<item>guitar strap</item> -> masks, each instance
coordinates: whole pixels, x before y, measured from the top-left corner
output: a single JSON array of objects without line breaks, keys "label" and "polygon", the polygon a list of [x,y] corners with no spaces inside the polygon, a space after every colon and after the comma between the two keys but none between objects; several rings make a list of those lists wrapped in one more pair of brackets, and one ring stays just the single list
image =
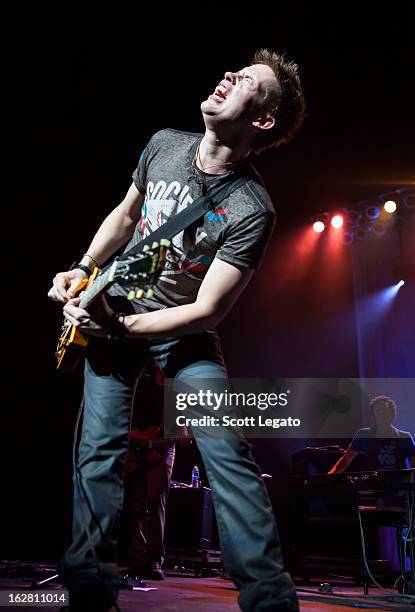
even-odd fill
[{"label": "guitar strap", "polygon": [[[227,177],[214,185],[206,194],[200,196],[188,206],[177,214],[172,217],[160,227],[120,256],[119,261],[137,253],[142,252],[143,247],[147,245],[151,246],[155,242],[160,243],[161,239],[171,240],[175,236],[203,217],[209,211],[216,207],[216,205],[249,180],[249,176],[233,176]],[[108,265],[103,271],[107,269]]]}]

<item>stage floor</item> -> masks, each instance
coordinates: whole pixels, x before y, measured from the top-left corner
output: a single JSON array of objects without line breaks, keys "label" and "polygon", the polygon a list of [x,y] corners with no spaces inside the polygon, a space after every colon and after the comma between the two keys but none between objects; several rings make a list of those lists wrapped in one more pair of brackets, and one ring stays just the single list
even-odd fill
[{"label": "stage floor", "polygon": [[[220,612],[224,611],[235,612],[239,610],[237,603],[237,593],[232,582],[220,577],[198,577],[174,574],[170,572],[164,581],[146,581],[146,588],[152,590],[132,590],[122,589],[117,603],[122,612],[135,612],[142,609],[148,612],[180,612],[187,611]],[[297,587],[301,612],[346,612],[362,608],[369,609],[373,612],[387,610],[399,612],[415,610],[410,601],[385,601],[388,594],[372,587],[368,596],[362,596],[362,588],[347,586],[333,587],[333,594],[324,594],[319,591],[317,586]],[[0,578],[0,590],[30,589],[33,579],[23,576]],[[38,607],[5,607],[1,606],[0,610],[46,610],[56,612],[61,608],[56,606]],[[55,582],[53,591],[59,593],[60,585]],[[53,589],[49,584],[41,588]]]}]

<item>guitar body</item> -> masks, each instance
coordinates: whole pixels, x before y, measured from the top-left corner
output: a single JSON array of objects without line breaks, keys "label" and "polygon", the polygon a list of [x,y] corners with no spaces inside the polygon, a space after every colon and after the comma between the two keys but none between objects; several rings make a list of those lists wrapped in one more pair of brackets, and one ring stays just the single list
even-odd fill
[{"label": "guitar body", "polygon": [[[97,297],[105,292],[107,288],[116,283],[129,289],[128,299],[139,299],[144,296],[148,298],[152,296],[152,287],[164,266],[166,258],[166,250],[170,245],[170,241],[162,239],[159,243],[153,243],[152,247],[144,247],[143,252],[130,256],[126,255],[120,258],[116,258],[112,264],[102,272],[96,267],[90,277],[82,281],[74,293],[81,298],[79,306],[86,309]],[[66,372],[73,372],[80,360],[88,344],[88,339],[67,320],[63,324],[55,353],[56,361],[56,368]]]},{"label": "guitar body", "polygon": [[[56,359],[56,368],[64,372],[70,373],[75,370],[85,350],[89,340],[71,324],[67,323],[63,327],[63,333],[58,342],[58,346],[55,353]],[[64,330],[66,326],[68,329]]]},{"label": "guitar body", "polygon": [[[179,440],[179,438],[156,438],[156,435],[160,432],[160,428],[156,426],[152,426],[144,431],[134,428],[130,431],[130,445],[126,457],[124,468],[124,475],[128,476],[132,474],[140,468],[144,464],[148,467],[157,465],[160,461],[171,444]],[[158,452],[157,449],[164,450],[164,452]]]},{"label": "guitar body", "polygon": [[[61,334],[58,340],[57,348],[55,353],[56,361],[56,368],[64,372],[71,373],[75,370],[88,344],[88,339],[67,320],[63,323]],[[85,290],[92,284],[100,269],[95,268],[92,275],[89,278],[82,281],[75,291],[75,295],[79,296]]]}]

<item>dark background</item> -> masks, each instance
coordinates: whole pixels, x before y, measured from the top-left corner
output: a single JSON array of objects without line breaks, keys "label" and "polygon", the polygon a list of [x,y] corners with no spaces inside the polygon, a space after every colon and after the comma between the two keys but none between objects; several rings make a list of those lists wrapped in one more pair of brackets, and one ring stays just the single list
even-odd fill
[{"label": "dark background", "polygon": [[[167,127],[197,132],[203,129],[199,106],[227,71],[244,67],[260,45],[283,50],[299,64],[309,112],[302,132],[292,144],[264,154],[257,163],[275,203],[279,221],[265,263],[221,328],[230,375],[236,376],[358,376],[351,267],[346,247],[335,263],[323,248],[306,269],[296,264],[303,259],[298,240],[313,213],[342,207],[414,181],[414,90],[415,58],[411,2],[396,2],[381,10],[378,2],[276,2],[223,8],[211,5],[125,9],[58,13],[19,5],[14,15],[4,17],[2,29],[3,141],[4,165],[3,235],[5,242],[4,388],[3,432],[2,558],[56,559],[62,552],[70,503],[71,435],[81,391],[79,376],[68,377],[54,371],[53,352],[61,317],[60,308],[45,297],[54,274],[67,267],[85,251],[99,223],[127,191],[139,154],[154,131]],[[264,472],[289,471],[291,453],[305,445],[303,439],[292,445],[267,440],[254,448]],[[177,463],[177,477],[188,480],[195,455],[184,449]]]}]

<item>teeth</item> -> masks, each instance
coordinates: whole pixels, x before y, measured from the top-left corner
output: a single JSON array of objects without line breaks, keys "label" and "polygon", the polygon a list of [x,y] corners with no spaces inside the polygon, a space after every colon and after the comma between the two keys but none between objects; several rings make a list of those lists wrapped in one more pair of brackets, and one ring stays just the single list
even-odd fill
[{"label": "teeth", "polygon": [[214,94],[218,95],[223,98],[226,98],[227,94],[227,88],[222,85],[220,85],[216,87]]}]

